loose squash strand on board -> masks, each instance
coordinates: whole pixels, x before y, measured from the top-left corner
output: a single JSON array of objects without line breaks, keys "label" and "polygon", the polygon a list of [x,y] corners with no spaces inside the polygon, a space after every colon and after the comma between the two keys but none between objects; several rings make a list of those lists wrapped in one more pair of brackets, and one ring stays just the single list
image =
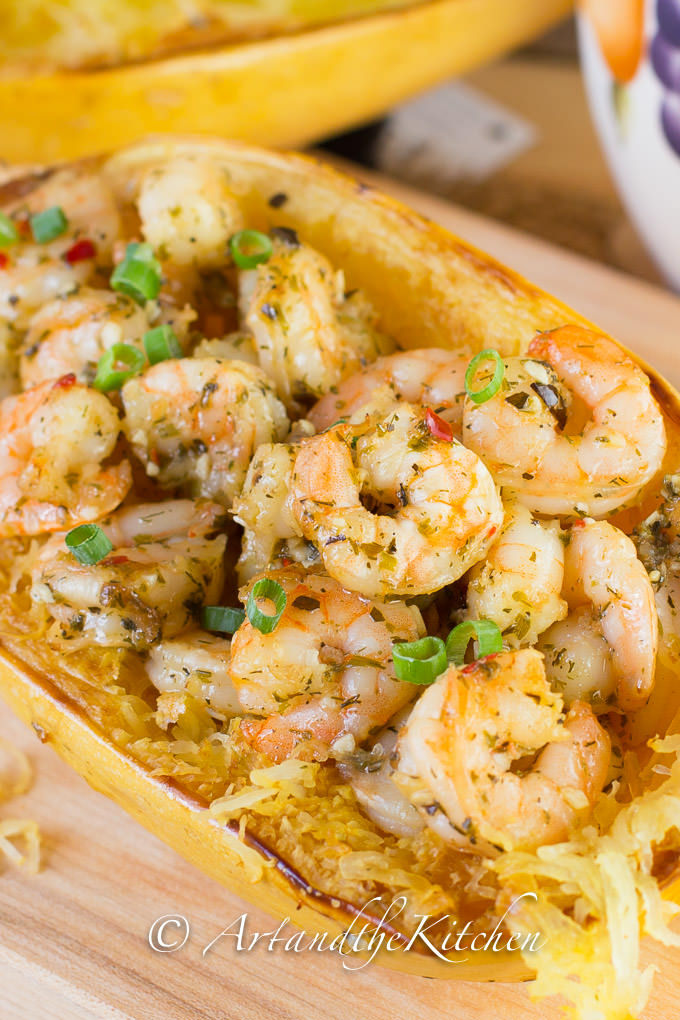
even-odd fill
[{"label": "loose squash strand on board", "polygon": [[[4,858],[9,864],[20,867],[32,874],[38,873],[40,866],[40,832],[37,823],[33,820],[8,818],[0,821],[0,857]],[[9,759],[3,766],[0,772],[0,801],[6,802],[26,792],[30,787],[32,780],[32,771],[28,758],[25,753],[0,736],[0,754]],[[23,844],[23,852],[16,844]]]}]

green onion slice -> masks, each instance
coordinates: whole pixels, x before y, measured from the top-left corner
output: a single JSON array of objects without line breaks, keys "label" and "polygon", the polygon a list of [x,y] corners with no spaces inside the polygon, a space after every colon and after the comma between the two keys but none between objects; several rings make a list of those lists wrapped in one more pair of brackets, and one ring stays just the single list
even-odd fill
[{"label": "green onion slice", "polygon": [[37,243],[47,243],[62,235],[67,229],[68,221],[61,207],[54,206],[34,215],[30,219],[30,224],[33,236]]},{"label": "green onion slice", "polygon": [[145,364],[144,354],[136,348],[124,343],[116,343],[102,355],[98,363],[93,386],[104,393],[120,389],[125,382],[142,370]]},{"label": "green onion slice", "polygon": [[[277,582],[270,578],[260,578],[252,587],[246,605],[246,614],[251,624],[263,634],[271,633],[276,627],[286,606],[287,598],[283,587]],[[257,598],[266,598],[271,600],[275,607],[275,614],[269,614],[262,612],[256,604]]]},{"label": "green onion slice", "polygon": [[[467,368],[465,376],[465,389],[467,394],[474,403],[481,404],[491,399],[499,391],[504,375],[505,368],[502,358],[495,349],[486,349],[473,357]],[[493,373],[491,379],[482,387],[478,389],[474,388],[476,374],[480,366],[486,362],[493,362]]]},{"label": "green onion slice", "polygon": [[441,638],[431,636],[427,636],[416,641],[395,644],[392,650],[395,673],[398,679],[404,681],[420,685],[431,685],[446,669],[448,664],[445,646]]},{"label": "green onion slice", "polygon": [[232,236],[229,241],[229,248],[235,264],[239,269],[250,269],[268,260],[272,254],[272,242],[266,234],[253,230],[242,230]]},{"label": "green onion slice", "polygon": [[95,524],[84,524],[76,527],[68,532],[65,538],[66,545],[80,563],[86,565],[93,565],[98,563],[107,556],[113,549],[113,545],[101,528]]},{"label": "green onion slice", "polygon": [[232,634],[236,632],[243,622],[245,618],[245,611],[239,608],[226,607],[222,606],[205,606],[202,611],[201,616],[201,624],[206,630],[219,632],[228,634]]},{"label": "green onion slice", "polygon": [[155,257],[150,244],[133,242],[127,245],[125,258],[115,267],[110,279],[112,289],[126,294],[134,299],[138,304],[143,305],[146,301],[154,299],[159,293],[162,280],[162,267]]},{"label": "green onion slice", "polygon": [[183,352],[176,335],[171,326],[165,324],[145,332],[143,339],[144,346],[150,364],[154,365],[165,360],[183,357]]},{"label": "green onion slice", "polygon": [[12,219],[4,213],[0,211],[0,249],[9,247],[15,244],[19,239],[19,233]]},{"label": "green onion slice", "polygon": [[502,651],[502,637],[500,629],[493,621],[483,619],[481,620],[468,620],[456,626],[449,634],[446,643],[446,653],[449,661],[458,666],[463,666],[465,659],[465,654],[470,640],[474,638],[476,643],[475,654],[475,660]]}]

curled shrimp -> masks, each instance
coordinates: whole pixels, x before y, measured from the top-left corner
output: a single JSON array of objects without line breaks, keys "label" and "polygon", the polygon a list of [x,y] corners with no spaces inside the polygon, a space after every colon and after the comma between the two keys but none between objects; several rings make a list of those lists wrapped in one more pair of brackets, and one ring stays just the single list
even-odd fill
[{"label": "curled shrimp", "polygon": [[81,564],[66,547],[63,535],[54,535],[40,550],[32,569],[31,598],[45,605],[55,622],[53,637],[76,647],[94,642],[100,645],[145,651],[195,625],[195,617],[202,606],[219,598],[224,578],[223,561],[226,537],[216,533],[225,515],[222,507],[207,501],[171,500],[160,503],[139,504],[121,510],[98,524],[114,546],[111,553],[94,565]]},{"label": "curled shrimp", "polygon": [[326,258],[308,245],[300,242],[293,231],[274,231],[273,253],[267,262],[240,274],[240,306],[243,323],[253,334],[261,366],[275,384],[279,395],[290,411],[297,409],[300,401],[307,402],[319,398],[347,376],[389,349],[389,344],[375,329],[375,313],[360,292],[345,295],[343,274],[334,271]]},{"label": "curled shrimp", "polygon": [[0,404],[0,537],[41,534],[96,520],[110,512],[121,503],[131,486],[131,470],[126,460],[109,466],[104,464],[113,453],[120,433],[118,413],[104,395],[77,383],[70,374],[55,382],[45,382],[19,395],[7,397]]},{"label": "curled shrimp", "polygon": [[570,610],[568,618],[547,630],[540,639],[538,646],[545,654],[549,679],[568,703],[575,699],[588,699],[596,711],[607,711],[613,708],[631,711],[641,707],[650,696],[654,683],[658,635],[658,621],[652,585],[631,539],[608,522],[585,521],[574,524],[565,554],[564,594]]},{"label": "curled shrimp", "polygon": [[268,573],[285,589],[286,605],[274,631],[264,635],[246,619],[231,640],[231,678],[244,711],[264,718],[244,720],[240,727],[248,743],[278,762],[290,756],[319,759],[348,754],[376,727],[380,727],[413,697],[413,688],[395,679],[392,658],[392,642],[417,640],[425,631],[419,609],[398,602],[378,603],[347,590],[328,576],[292,568]]},{"label": "curled shrimp", "polygon": [[307,416],[319,432],[343,418],[348,418],[381,396],[386,389],[392,400],[404,400],[416,404],[423,404],[434,408],[437,414],[452,426],[454,433],[459,434],[462,426],[465,375],[470,355],[436,348],[425,348],[400,352],[380,358],[362,370],[350,376],[340,383],[336,391],[328,393],[316,403]]},{"label": "curled shrimp", "polygon": [[443,838],[491,855],[497,850],[531,849],[563,840],[594,804],[607,778],[611,747],[609,737],[587,704],[576,701],[564,717],[561,697],[552,691],[545,675],[541,655],[531,648],[491,656],[463,668],[450,667],[418,700],[398,740],[399,770],[395,779]]},{"label": "curled shrimp", "polygon": [[[19,242],[6,250],[7,264],[0,274],[0,318],[24,328],[35,310],[52,299],[70,294],[94,276],[98,266],[110,264],[113,245],[121,233],[121,221],[113,194],[100,175],[76,167],[59,169],[45,176],[38,175],[17,193],[13,181],[0,188],[0,207],[15,223],[20,235]],[[30,216],[56,206],[61,208],[67,219],[66,229],[55,240],[39,244],[33,240],[28,222]],[[87,257],[77,258],[73,255],[74,243],[88,241]]]},{"label": "curled shrimp", "polygon": [[520,646],[534,646],[539,634],[567,615],[567,604],[562,595],[564,575],[564,549],[559,522],[538,521],[527,508],[517,503],[508,503],[506,507],[502,530],[490,549],[483,563],[477,564],[470,573],[467,594],[468,613],[472,619],[489,619],[496,623],[503,634],[505,642]]},{"label": "curled shrimp", "polygon": [[139,182],[137,204],[144,238],[166,259],[181,266],[194,265],[204,268],[220,267],[226,261],[228,239],[245,226],[241,209],[235,197],[230,193],[228,171],[213,159],[200,156],[181,155],[147,169]]},{"label": "curled shrimp", "polygon": [[509,359],[499,393],[481,405],[467,398],[464,411],[464,442],[484,460],[498,484],[514,491],[521,503],[542,514],[588,516],[600,518],[632,502],[660,469],[667,443],[661,410],[650,392],[649,378],[621,349],[608,338],[579,326],[567,326],[539,335],[529,344],[528,357]]},{"label": "curled shrimp", "polygon": [[123,428],[136,454],[144,464],[147,472],[162,488],[178,488],[183,494],[215,499],[229,506],[240,490],[253,454],[260,444],[283,438],[289,424],[284,409],[261,370],[243,362],[229,362],[214,358],[182,358],[162,361],[126,383],[121,391],[125,412]]},{"label": "curled shrimp", "polygon": [[186,692],[206,702],[211,713],[220,718],[241,714],[241,708],[229,675],[230,661],[230,641],[198,629],[193,629],[174,637],[164,639],[150,648],[146,669],[150,680],[161,693]]},{"label": "curled shrimp", "polygon": [[75,295],[50,302],[41,308],[31,319],[21,352],[20,377],[24,388],[71,373],[80,381],[92,384],[98,362],[103,353],[115,343],[123,342],[143,351],[142,337],[150,325],[146,312],[127,296],[115,292],[83,288]]},{"label": "curled shrimp", "polygon": [[436,591],[455,580],[484,557],[503,519],[502,505],[489,472],[475,454],[455,441],[439,439],[431,432],[426,409],[399,402],[387,413],[375,413],[360,424],[339,424],[317,436],[301,441],[296,457],[291,482],[291,508],[303,536],[314,543],[329,574],[348,587],[373,598],[390,594],[413,595]]}]

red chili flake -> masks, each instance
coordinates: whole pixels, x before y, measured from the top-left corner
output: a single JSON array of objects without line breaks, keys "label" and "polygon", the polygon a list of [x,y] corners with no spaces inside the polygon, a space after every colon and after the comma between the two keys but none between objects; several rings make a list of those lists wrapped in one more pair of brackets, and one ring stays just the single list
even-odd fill
[{"label": "red chili flake", "polygon": [[88,239],[81,239],[73,244],[73,246],[66,251],[63,257],[70,264],[74,264],[92,258],[96,255],[96,248],[93,242]]},{"label": "red chili flake", "polygon": [[29,217],[24,216],[17,216],[14,221],[15,226],[20,236],[24,238],[32,237],[32,234]]},{"label": "red chili flake", "polygon": [[493,652],[459,668],[460,672],[464,674],[469,674],[475,671],[479,664],[496,659],[499,653]]},{"label": "red chili flake", "polygon": [[53,389],[57,389],[62,388],[67,389],[73,386],[76,382],[76,375],[73,373],[67,373],[53,383]]},{"label": "red chili flake", "polygon": [[435,438],[449,442],[453,441],[453,432],[451,426],[431,409],[427,407],[426,414],[426,423],[430,432]]},{"label": "red chili flake", "polygon": [[104,558],[100,565],[108,565],[112,566],[119,565],[129,562],[129,557],[122,555],[115,555]]},{"label": "red chili flake", "polygon": [[9,259],[6,253],[0,251],[0,269],[6,269],[9,263]]},{"label": "red chili flake", "polygon": [[494,536],[497,531],[498,530],[496,526],[494,526],[489,530],[488,537],[490,538]]}]

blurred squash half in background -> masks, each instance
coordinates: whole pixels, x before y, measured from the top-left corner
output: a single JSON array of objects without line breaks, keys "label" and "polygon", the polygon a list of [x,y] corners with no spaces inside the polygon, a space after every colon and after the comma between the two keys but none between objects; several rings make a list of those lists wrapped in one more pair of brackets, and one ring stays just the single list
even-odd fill
[{"label": "blurred squash half in background", "polygon": [[276,146],[300,146],[371,119],[402,100],[446,78],[465,71],[536,36],[569,12],[572,0],[439,0],[415,3],[402,0],[176,0],[1,0],[0,61],[0,158],[16,162],[51,162],[118,147],[152,131],[203,132]]}]

